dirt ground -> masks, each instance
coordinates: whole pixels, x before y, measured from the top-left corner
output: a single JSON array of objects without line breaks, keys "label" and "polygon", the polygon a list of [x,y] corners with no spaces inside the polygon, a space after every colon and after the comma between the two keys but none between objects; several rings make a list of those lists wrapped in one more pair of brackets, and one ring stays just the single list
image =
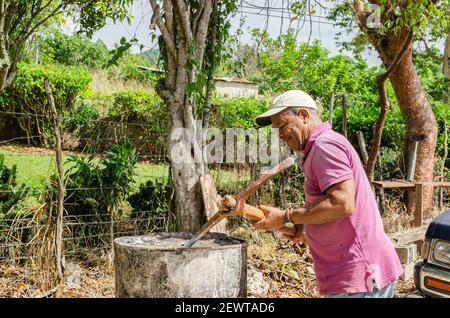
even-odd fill
[{"label": "dirt ground", "polygon": [[[267,293],[258,295],[249,295],[249,297],[304,298],[319,298],[317,291],[312,263],[308,250],[303,244],[293,244],[282,237],[269,233],[261,233],[245,227],[234,230],[229,234],[248,240],[248,269],[257,271],[262,273],[265,281],[270,285]],[[71,275],[63,282],[55,286],[45,288],[42,279],[42,271],[18,265],[0,265],[0,297],[9,297],[20,298],[24,297],[41,298],[47,297],[64,298],[99,298],[114,297],[114,270],[110,264],[107,251],[100,253],[88,252],[78,255],[74,259],[66,260],[66,264],[77,264],[80,270]],[[399,281],[396,290],[396,297],[412,297],[418,295],[412,279],[405,282]],[[72,282],[78,277],[79,285]]]}]

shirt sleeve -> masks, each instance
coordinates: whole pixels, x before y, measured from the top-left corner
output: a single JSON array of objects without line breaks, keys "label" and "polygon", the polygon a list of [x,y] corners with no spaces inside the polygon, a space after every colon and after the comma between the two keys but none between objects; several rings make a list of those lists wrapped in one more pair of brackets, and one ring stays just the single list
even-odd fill
[{"label": "shirt sleeve", "polygon": [[316,141],[313,154],[311,167],[321,192],[324,193],[331,186],[340,182],[354,178],[348,152],[344,145],[335,141],[327,139]]}]

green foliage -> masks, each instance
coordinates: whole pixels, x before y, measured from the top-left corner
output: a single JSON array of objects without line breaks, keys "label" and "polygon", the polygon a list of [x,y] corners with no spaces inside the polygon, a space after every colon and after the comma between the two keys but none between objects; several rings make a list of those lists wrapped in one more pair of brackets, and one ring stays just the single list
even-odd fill
[{"label": "green foliage", "polygon": [[135,122],[148,123],[154,120],[160,120],[160,117],[155,118],[156,112],[159,114],[163,107],[161,99],[156,94],[141,90],[130,90],[132,91],[127,91],[116,93],[112,95],[112,106],[109,110],[109,116],[116,119],[127,122]]},{"label": "green foliage", "polygon": [[44,86],[44,79],[48,78],[52,87],[52,91],[55,101],[55,105],[58,110],[68,110],[73,106],[77,98],[81,95],[86,94],[91,80],[89,74],[85,71],[76,67],[72,67],[55,65],[45,65],[45,66],[20,63],[18,72],[11,88],[7,93],[16,103],[38,104],[36,106],[40,108],[46,108],[48,101]]},{"label": "green foliage", "polygon": [[111,98],[111,106],[108,114],[111,119],[123,122],[145,124],[142,127],[143,131],[143,135],[146,135],[147,140],[154,144],[158,144],[161,146],[165,146],[169,126],[168,121],[169,119],[167,110],[161,99],[156,94],[141,90],[132,90],[113,94]]},{"label": "green foliage", "polygon": [[15,206],[19,201],[25,198],[30,189],[24,184],[18,185],[17,180],[17,166],[13,164],[12,168],[8,168],[4,163],[5,159],[4,155],[0,154],[0,219],[9,213],[11,208]]},{"label": "green foliage", "polygon": [[[432,101],[431,104],[434,113],[438,124],[438,136],[436,148],[436,155],[442,157],[444,154],[444,122],[448,123],[447,124],[447,133],[450,137],[450,105],[439,101]],[[450,153],[450,138],[449,136],[447,148]]]},{"label": "green foliage", "polygon": [[[106,153],[106,157],[99,162],[94,160],[94,155],[88,157],[74,156],[69,157],[66,163],[70,166],[65,173],[66,190],[65,201],[65,208],[67,215],[76,218],[78,224],[73,226],[71,230],[76,235],[86,238],[86,244],[98,242],[98,237],[87,238],[89,236],[107,232],[110,216],[113,212],[117,217],[121,217],[119,208],[132,189],[135,173],[134,169],[137,162],[137,156],[134,148],[128,143],[112,145]],[[50,207],[56,200],[56,177],[53,176],[51,185],[45,192],[43,199]]]},{"label": "green foliage", "polygon": [[[17,168],[15,164],[9,169],[4,163],[5,159],[4,155],[0,154],[0,243],[6,239],[10,239],[7,232],[11,227],[14,222],[13,220],[28,217],[32,212],[28,210],[19,209],[20,204],[27,196],[31,189],[23,183],[19,185],[17,182]],[[20,237],[15,238],[25,242],[30,233],[29,229],[24,229],[16,233],[20,233]]]},{"label": "green foliage", "polygon": [[57,30],[55,30],[46,36],[40,43],[40,59],[46,61],[51,61],[59,64],[73,66],[85,66],[91,68],[101,68],[109,61],[109,51],[105,44],[100,40],[94,42],[85,36],[81,35],[69,35]]},{"label": "green foliage", "polygon": [[[331,92],[337,94],[342,93],[353,96],[352,103],[363,104],[367,106],[375,106],[378,102],[378,97],[375,79],[378,70],[373,67],[369,67],[365,61],[360,57],[353,59],[343,55],[330,56],[329,51],[322,47],[320,41],[315,41],[310,45],[303,43],[298,44],[295,40],[293,29],[276,39],[265,36],[262,43],[261,62],[262,76],[259,80],[263,91],[272,94],[276,94],[292,89],[301,89],[321,100],[323,105],[328,105]],[[388,93],[393,96],[392,89],[388,86]],[[253,34],[257,34],[261,31],[255,30]]]},{"label": "green foliage", "polygon": [[111,19],[113,23],[117,21],[126,21],[131,25],[131,17],[128,12],[128,8],[132,5],[133,1],[131,0],[98,0],[87,6],[85,0],[65,0],[65,3],[71,4],[75,4],[80,8],[77,10],[70,11],[79,21],[80,33],[84,33],[91,37],[95,31],[100,29],[105,26],[107,18]]},{"label": "green foliage", "polygon": [[442,67],[443,55],[437,48],[434,47],[429,50],[422,52],[415,51],[413,56],[414,60],[414,64],[421,81],[423,87],[429,97],[435,100],[441,100],[442,98],[443,92],[446,85],[444,82],[444,76],[442,71]]},{"label": "green foliage", "polygon": [[96,127],[96,123],[100,115],[96,108],[90,104],[85,103],[81,103],[75,110],[71,116],[64,120],[64,127],[66,131],[73,132],[78,131],[80,135],[85,137],[90,136]]},{"label": "green foliage", "polygon": [[108,67],[107,71],[108,77],[113,79],[130,80],[135,80],[145,84],[150,84],[154,87],[160,75],[158,75],[139,67],[151,67],[152,65],[150,61],[139,55],[135,55],[130,53],[131,52],[126,52],[116,63]]},{"label": "green foliage", "polygon": [[214,99],[213,102],[214,106],[211,112],[211,127],[226,128],[248,128],[257,127],[255,121],[255,117],[266,111],[268,108],[268,103],[264,100],[259,100],[254,97],[247,98],[239,97],[241,98],[225,99]]},{"label": "green foliage", "polygon": [[158,179],[154,180],[150,179],[145,184],[141,184],[138,192],[128,197],[127,201],[129,202],[133,209],[131,216],[132,219],[142,218],[146,219],[154,217],[160,217],[167,216],[169,211],[169,204],[170,186],[167,182],[167,180],[159,181]]},{"label": "green foliage", "polygon": [[[41,66],[21,63],[15,79],[12,85],[4,92],[0,98],[0,109],[6,111],[17,113],[15,116],[19,122],[22,128],[26,131],[28,136],[37,135],[41,135],[41,138],[31,140],[36,144],[43,144],[47,147],[53,138],[52,134],[50,110],[48,103],[48,97],[45,91],[44,84],[44,79],[48,78],[51,86],[56,108],[60,114],[68,115],[73,112],[73,108],[77,101],[87,93],[91,79],[88,73],[81,69],[74,67],[51,65]],[[24,113],[29,115],[25,117]]]}]

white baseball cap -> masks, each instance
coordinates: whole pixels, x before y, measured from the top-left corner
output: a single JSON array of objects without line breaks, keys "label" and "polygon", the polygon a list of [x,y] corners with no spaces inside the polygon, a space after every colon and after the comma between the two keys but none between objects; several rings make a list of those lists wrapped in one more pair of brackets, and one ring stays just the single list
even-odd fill
[{"label": "white baseball cap", "polygon": [[299,90],[290,90],[276,97],[273,101],[271,106],[269,110],[262,114],[256,117],[256,123],[261,126],[266,126],[271,124],[271,120],[270,117],[290,107],[302,107],[316,109],[317,111],[317,106],[315,102],[312,97],[303,91]]}]

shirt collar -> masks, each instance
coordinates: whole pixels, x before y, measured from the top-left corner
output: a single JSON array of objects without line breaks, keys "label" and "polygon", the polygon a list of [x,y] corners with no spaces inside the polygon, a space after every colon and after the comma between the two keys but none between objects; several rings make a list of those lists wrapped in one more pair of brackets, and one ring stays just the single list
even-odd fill
[{"label": "shirt collar", "polygon": [[305,148],[303,154],[303,161],[305,160],[313,145],[317,139],[324,131],[331,130],[331,125],[327,122],[325,122],[315,127],[311,134],[307,140]]}]

